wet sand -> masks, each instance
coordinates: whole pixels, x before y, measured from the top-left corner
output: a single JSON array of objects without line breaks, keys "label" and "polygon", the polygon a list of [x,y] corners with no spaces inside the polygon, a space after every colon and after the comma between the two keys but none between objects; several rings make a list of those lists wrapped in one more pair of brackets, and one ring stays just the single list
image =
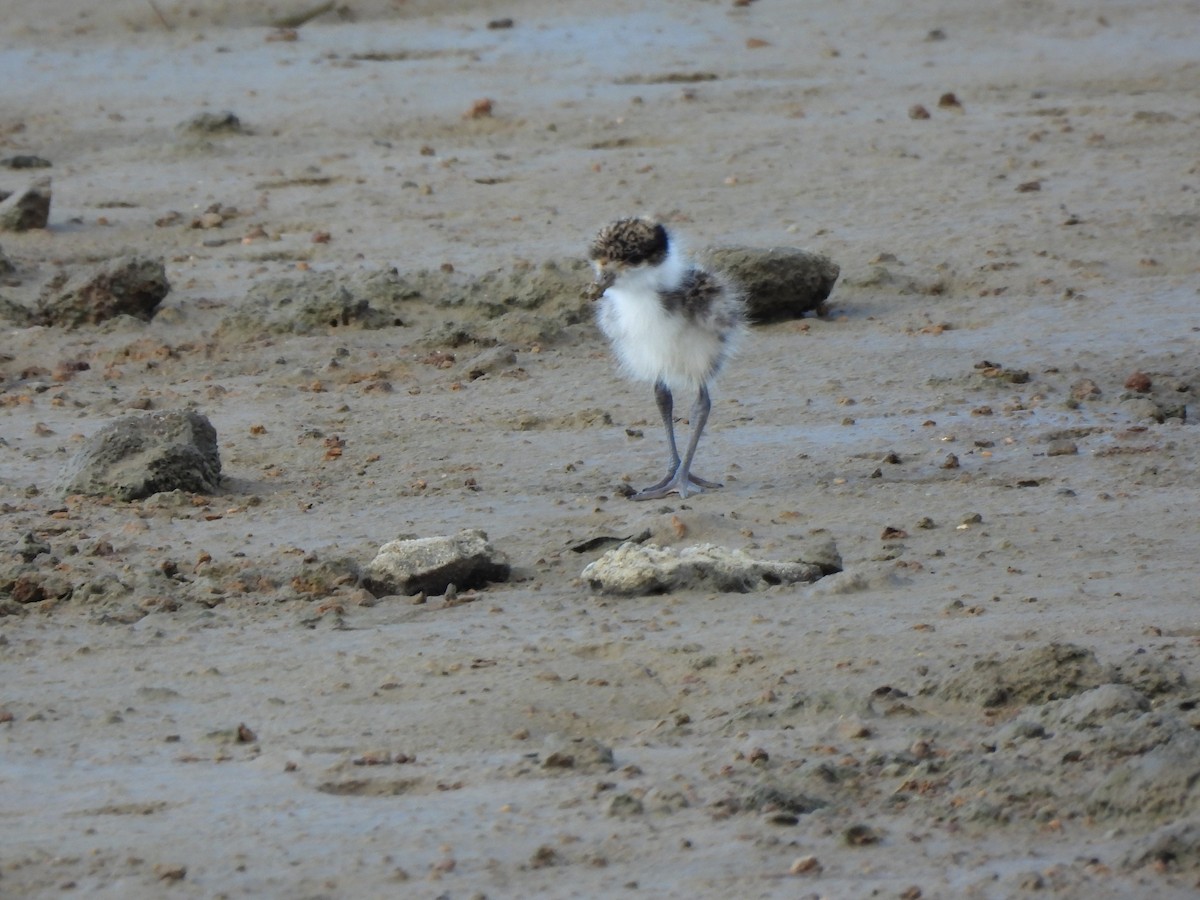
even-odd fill
[{"label": "wet sand", "polygon": [[[1186,3],[1011,3],[954,11],[932,3],[867,5],[852,17],[775,2],[633,5],[352,3],[354,22],[329,13],[288,34],[218,3],[151,5],[17,2],[0,49],[0,157],[34,153],[53,162],[50,228],[0,237],[12,265],[0,296],[30,308],[51,279],[129,252],[164,258],[173,289],[151,322],[122,319],[76,330],[5,322],[0,350],[0,504],[5,574],[17,570],[25,534],[51,548],[28,564],[64,597],[23,604],[0,594],[1,892],[4,896],[827,897],[1194,896],[1199,838],[1196,567],[1197,201],[1195,11]],[[621,491],[657,480],[665,455],[650,389],[623,381],[577,295],[507,307],[482,287],[434,305],[414,298],[389,327],[327,326],[262,312],[263,285],[395,270],[525,284],[550,264],[567,283],[594,230],[612,217],[660,215],[694,245],[798,246],[830,255],[843,269],[826,316],[756,328],[720,382],[696,469],[727,487],[682,501],[630,504]],[[226,481],[215,496],[167,494],[129,503],[55,495],[52,481],[85,439],[120,414],[190,406],[217,427]],[[712,542],[786,560],[802,539],[834,539],[846,570],[809,586],[619,598],[592,593],[579,575],[602,551],[573,546],[647,530],[664,546]],[[387,540],[481,527],[514,564],[513,580],[452,598],[372,597],[353,577]],[[229,109],[241,131],[197,133],[181,124]],[[16,189],[31,173],[0,167],[0,188]]]}]

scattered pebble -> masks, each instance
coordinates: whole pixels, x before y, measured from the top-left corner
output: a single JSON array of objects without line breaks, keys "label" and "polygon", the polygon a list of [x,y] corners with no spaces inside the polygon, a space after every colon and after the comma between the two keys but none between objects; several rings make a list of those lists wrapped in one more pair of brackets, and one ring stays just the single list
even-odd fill
[{"label": "scattered pebble", "polygon": [[1142,393],[1146,393],[1150,391],[1152,387],[1152,381],[1150,376],[1140,371],[1135,371],[1126,380],[1124,385],[1126,389]]},{"label": "scattered pebble", "polygon": [[871,826],[864,824],[856,824],[845,829],[842,834],[843,842],[849,846],[867,846],[879,843],[882,839],[881,833]]},{"label": "scattered pebble", "polygon": [[817,857],[812,855],[798,857],[794,860],[789,868],[789,874],[795,875],[808,874],[820,874],[822,867]]},{"label": "scattered pebble", "polygon": [[494,102],[489,98],[482,98],[474,101],[467,111],[463,113],[463,118],[468,119],[490,118],[493,114]]}]

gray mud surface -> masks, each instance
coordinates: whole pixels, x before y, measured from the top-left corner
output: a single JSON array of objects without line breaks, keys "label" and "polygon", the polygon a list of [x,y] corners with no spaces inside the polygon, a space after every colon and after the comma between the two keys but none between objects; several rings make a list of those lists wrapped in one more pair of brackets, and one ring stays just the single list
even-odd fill
[{"label": "gray mud surface", "polygon": [[[1197,228],[1196,6],[1174,0],[855,5],[675,0],[660,4],[354,2],[281,30],[306,5],[9,0],[0,51],[0,193],[50,177],[49,226],[0,233],[0,897],[123,897],[1194,897],[1200,883],[1200,483]],[[591,318],[584,250],[600,224],[642,212],[661,216],[694,247],[792,248],[825,255],[841,269],[831,296],[806,317],[757,326],[719,384],[695,471],[726,486],[685,500],[632,504],[625,494],[660,477],[665,450],[650,388],[621,380]],[[112,421],[188,409],[212,423],[221,457],[216,489],[158,491],[137,500],[59,490],[67,461]],[[583,569],[629,538],[676,553],[706,544],[784,565],[834,545],[842,571],[731,592],[709,583],[625,597],[592,589]],[[363,576],[383,544],[476,530],[504,560],[478,583],[368,591]],[[78,285],[118,258],[161,260],[169,292],[80,319]]]}]

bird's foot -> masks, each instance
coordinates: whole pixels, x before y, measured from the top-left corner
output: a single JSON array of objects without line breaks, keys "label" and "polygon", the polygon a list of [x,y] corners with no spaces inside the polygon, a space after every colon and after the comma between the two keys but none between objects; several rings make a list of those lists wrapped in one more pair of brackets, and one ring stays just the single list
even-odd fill
[{"label": "bird's foot", "polygon": [[664,498],[673,493],[678,493],[681,499],[686,499],[690,494],[702,493],[706,490],[722,488],[722,484],[704,479],[697,476],[677,471],[651,486],[631,495],[629,499],[639,501],[658,499]]}]

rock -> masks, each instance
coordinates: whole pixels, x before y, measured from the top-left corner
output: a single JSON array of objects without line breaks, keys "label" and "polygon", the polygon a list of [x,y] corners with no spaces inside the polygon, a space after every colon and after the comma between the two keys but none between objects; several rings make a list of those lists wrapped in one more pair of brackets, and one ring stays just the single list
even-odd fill
[{"label": "rock", "polygon": [[134,256],[118,257],[90,271],[73,276],[60,275],[50,282],[39,297],[34,315],[37,324],[73,327],[88,324],[95,324],[120,315],[127,315],[146,321],[152,318],[162,300],[171,291],[162,259]]},{"label": "rock", "polygon": [[109,423],[92,436],[64,467],[54,485],[59,494],[81,494],[113,497],[125,501],[144,498],[158,492],[178,490],[199,493],[212,493],[219,488],[221,467],[215,429],[205,416],[190,410],[171,410],[141,415],[127,416]]},{"label": "rock", "polygon": [[46,168],[51,167],[51,162],[44,158],[34,155],[22,154],[4,158],[0,162],[0,166],[13,169]]},{"label": "rock", "polygon": [[828,549],[824,556],[825,564],[801,561],[784,562],[756,559],[742,551],[709,544],[694,545],[679,550],[664,548],[654,544],[638,545],[627,543],[605,554],[585,567],[581,576],[593,590],[626,596],[662,593],[692,587],[742,593],[760,590],[778,584],[815,581],[830,573]]},{"label": "rock", "polygon": [[230,111],[223,111],[218,113],[202,112],[179,124],[178,130],[186,133],[207,135],[216,134],[243,134],[248,133],[237,115]]},{"label": "rock", "polygon": [[740,247],[712,248],[700,255],[706,262],[732,276],[745,291],[751,322],[766,323],[799,318],[808,312],[819,311],[829,296],[840,274],[840,267],[826,256],[799,249],[782,247],[763,249]]},{"label": "rock", "polygon": [[15,266],[4,252],[2,247],[0,247],[0,276],[9,275],[13,274],[16,270]]},{"label": "rock", "polygon": [[502,582],[508,579],[511,569],[506,557],[491,546],[484,531],[476,529],[466,529],[453,536],[399,539],[382,545],[365,572],[364,585],[373,595],[401,594],[412,595],[421,592],[432,595],[441,595],[451,583],[460,590],[486,586],[490,582]]},{"label": "rock", "polygon": [[1131,374],[1124,383],[1124,388],[1140,393],[1148,393],[1152,387],[1152,380],[1150,376],[1139,370]]},{"label": "rock", "polygon": [[51,178],[43,177],[33,181],[25,188],[6,195],[0,203],[0,230],[19,232],[46,227],[48,222],[51,199]]},{"label": "rock", "polygon": [[970,670],[950,679],[941,691],[949,699],[973,702],[987,708],[1036,704],[1067,697],[1113,681],[1112,672],[1098,662],[1092,651],[1074,644],[1053,643],[1019,652],[1007,658],[994,657],[976,661]]},{"label": "rock", "polygon": [[49,554],[51,551],[51,546],[46,542],[38,537],[32,532],[27,532],[17,546],[17,552],[25,562],[33,562],[36,557],[42,554]]},{"label": "rock", "polygon": [[1128,397],[1121,400],[1120,407],[1130,418],[1136,421],[1151,421],[1162,424],[1166,417],[1162,409],[1152,398],[1143,396],[1136,397]]},{"label": "rock", "polygon": [[569,738],[558,735],[551,735],[546,738],[543,749],[541,765],[543,769],[566,769],[578,773],[608,772],[615,768],[614,755],[611,748],[592,738]]},{"label": "rock", "polygon": [[811,813],[828,805],[824,799],[811,795],[795,785],[784,782],[769,781],[755,785],[735,801],[738,809],[762,812],[784,811],[799,816]]},{"label": "rock", "polygon": [[642,800],[629,793],[622,792],[614,795],[610,800],[607,807],[607,814],[612,817],[623,818],[640,816],[646,811]]}]

